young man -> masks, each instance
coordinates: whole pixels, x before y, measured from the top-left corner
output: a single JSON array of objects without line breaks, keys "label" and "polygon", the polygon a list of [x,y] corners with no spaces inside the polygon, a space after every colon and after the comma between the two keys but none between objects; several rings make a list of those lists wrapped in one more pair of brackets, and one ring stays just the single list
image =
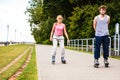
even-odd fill
[{"label": "young man", "polygon": [[103,55],[105,67],[108,67],[109,63],[108,64],[109,50],[109,40],[108,36],[109,38],[109,33],[108,26],[110,22],[110,18],[107,14],[106,16],[106,6],[105,5],[101,5],[99,8],[99,10],[100,14],[94,18],[93,27],[95,31],[95,44],[94,59],[95,59],[94,62],[94,67],[97,68],[98,68],[99,64],[99,61],[98,61],[100,57],[100,49],[102,43],[103,49],[103,53],[104,51]]}]

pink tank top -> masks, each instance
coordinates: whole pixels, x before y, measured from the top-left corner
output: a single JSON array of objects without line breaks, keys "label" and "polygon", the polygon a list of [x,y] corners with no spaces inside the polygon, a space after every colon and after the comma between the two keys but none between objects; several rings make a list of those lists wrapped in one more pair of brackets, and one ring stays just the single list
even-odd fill
[{"label": "pink tank top", "polygon": [[54,35],[58,36],[62,36],[63,35],[64,27],[65,25],[63,23],[59,25],[58,26],[56,22],[54,25],[55,31],[54,30]]}]

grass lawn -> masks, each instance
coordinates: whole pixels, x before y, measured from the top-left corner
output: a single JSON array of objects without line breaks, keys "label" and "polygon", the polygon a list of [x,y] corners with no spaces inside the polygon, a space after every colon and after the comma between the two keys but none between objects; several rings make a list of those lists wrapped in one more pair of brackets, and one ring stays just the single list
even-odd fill
[{"label": "grass lawn", "polygon": [[120,56],[113,56],[109,57],[112,58],[120,60]]},{"label": "grass lawn", "polygon": [[74,49],[74,47],[68,48],[69,47],[64,47],[67,49],[80,52],[86,53],[93,54],[92,52],[86,52],[85,50],[81,51],[83,50],[77,50],[77,48]]},{"label": "grass lawn", "polygon": [[0,69],[7,65],[9,63],[17,57],[27,49],[30,45],[21,44],[19,45],[5,46],[0,47]]},{"label": "grass lawn", "polygon": [[0,75],[0,80],[8,80],[8,78],[12,75],[22,66],[25,61],[31,50],[29,50],[19,61],[14,64],[4,72]]},{"label": "grass lawn", "polygon": [[23,72],[17,79],[18,80],[38,80],[37,71],[36,57],[35,47],[33,48],[33,52],[31,58],[31,59],[28,65]]},{"label": "grass lawn", "polygon": [[[0,61],[3,62],[4,62],[4,66],[3,63],[2,63],[2,67],[1,65],[1,63],[0,66],[1,66],[1,68],[9,63],[14,59],[24,52],[27,48],[32,46],[33,48],[34,46],[33,50],[34,49],[32,54],[31,59],[26,68],[24,69],[22,74],[18,77],[17,76],[17,80],[38,80],[37,70],[36,57],[35,46],[31,45],[21,44],[20,45],[16,45],[8,46],[0,47]],[[20,69],[21,67],[24,63],[29,54],[30,54],[31,50],[30,48],[30,51],[29,49],[23,57],[14,64],[10,67],[4,72],[1,74],[0,75],[0,80],[8,80],[17,70],[18,72],[19,67]],[[2,57],[4,58],[1,58]]]}]

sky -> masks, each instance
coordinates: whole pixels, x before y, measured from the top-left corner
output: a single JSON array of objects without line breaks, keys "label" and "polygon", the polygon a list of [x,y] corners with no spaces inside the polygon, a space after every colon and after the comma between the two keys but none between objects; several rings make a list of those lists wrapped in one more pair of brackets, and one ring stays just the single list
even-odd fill
[{"label": "sky", "polygon": [[[28,7],[29,6],[28,1],[30,0],[0,0],[0,42],[3,41],[18,41],[22,42],[20,41],[24,42],[22,41],[30,42],[34,42],[34,39],[32,35],[31,34],[29,23],[27,21],[28,17],[27,14],[26,16],[24,12],[26,11],[26,7]],[[6,27],[9,26],[9,29]]]}]

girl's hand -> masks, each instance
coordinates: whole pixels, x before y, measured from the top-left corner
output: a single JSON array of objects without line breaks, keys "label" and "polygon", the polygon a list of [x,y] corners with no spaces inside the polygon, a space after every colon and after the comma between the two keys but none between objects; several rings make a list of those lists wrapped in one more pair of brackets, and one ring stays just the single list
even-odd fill
[{"label": "girl's hand", "polygon": [[70,44],[70,40],[68,38],[67,43],[68,44]]},{"label": "girl's hand", "polygon": [[50,41],[54,40],[52,39],[54,38],[50,37]]}]

